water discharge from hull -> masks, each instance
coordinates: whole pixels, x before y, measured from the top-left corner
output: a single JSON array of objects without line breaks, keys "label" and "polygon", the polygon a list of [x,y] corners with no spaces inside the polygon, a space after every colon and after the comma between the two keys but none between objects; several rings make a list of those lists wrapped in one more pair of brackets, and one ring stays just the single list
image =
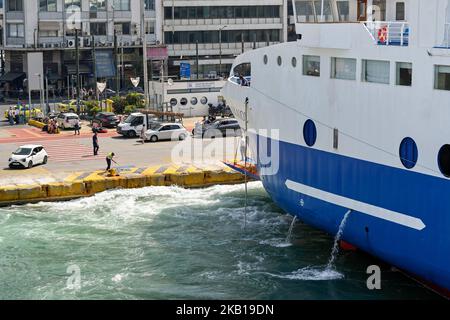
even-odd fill
[{"label": "water discharge from hull", "polygon": [[330,258],[327,265],[327,269],[331,270],[335,269],[335,265],[334,264],[336,259],[339,252],[339,242],[341,239],[348,219],[352,211],[353,210],[348,210],[344,216],[339,226],[339,228],[337,234],[335,235],[334,242]]}]

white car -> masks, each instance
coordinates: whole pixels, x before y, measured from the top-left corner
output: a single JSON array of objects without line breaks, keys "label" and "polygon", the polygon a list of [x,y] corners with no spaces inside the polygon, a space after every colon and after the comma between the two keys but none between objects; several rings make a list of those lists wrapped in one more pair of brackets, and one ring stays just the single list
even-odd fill
[{"label": "white car", "polygon": [[25,168],[31,168],[35,165],[40,164],[46,164],[48,160],[48,155],[43,146],[41,145],[26,145],[19,147],[16,151],[12,153],[9,159],[9,167],[12,168],[22,167]]},{"label": "white car", "polygon": [[69,129],[74,128],[76,123],[79,123],[80,120],[78,115],[74,113],[62,113],[58,115],[56,119],[58,126],[63,129]]},{"label": "white car", "polygon": [[178,123],[162,123],[158,124],[151,124],[148,129],[145,133],[145,140],[147,141],[156,142],[160,140],[184,140],[189,134],[182,124]]}]

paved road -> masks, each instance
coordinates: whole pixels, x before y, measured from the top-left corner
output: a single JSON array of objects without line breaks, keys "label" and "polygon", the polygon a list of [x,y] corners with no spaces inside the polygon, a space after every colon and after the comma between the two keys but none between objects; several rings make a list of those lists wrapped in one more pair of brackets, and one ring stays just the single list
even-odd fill
[{"label": "paved road", "polygon": [[[180,164],[217,165],[222,161],[234,159],[236,149],[239,139],[233,137],[212,139],[196,139],[190,138],[185,141],[162,141],[155,143],[149,143],[142,144],[138,139],[129,139],[118,136],[113,132],[105,136],[99,136],[100,152],[97,157],[93,157],[91,134],[86,133],[80,136],[64,135],[46,135],[42,137],[36,136],[28,143],[42,144],[50,155],[48,164],[44,166],[38,166],[30,170],[12,170],[7,167],[9,155],[18,147],[28,142],[21,139],[10,142],[6,138],[1,139],[1,132],[6,129],[0,129],[0,180],[3,180],[1,184],[5,184],[9,181],[16,183],[21,180],[28,180],[38,175],[42,178],[48,175],[66,175],[72,172],[104,170],[106,165],[105,155],[110,152],[114,152],[119,167],[140,167],[173,163]],[[39,134],[37,129],[32,134]],[[22,130],[33,130],[29,127]]]}]

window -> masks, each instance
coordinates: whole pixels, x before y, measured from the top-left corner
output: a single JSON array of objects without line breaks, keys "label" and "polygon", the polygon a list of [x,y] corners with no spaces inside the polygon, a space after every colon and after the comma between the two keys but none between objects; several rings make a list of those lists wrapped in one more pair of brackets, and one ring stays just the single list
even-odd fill
[{"label": "window", "polygon": [[315,144],[317,137],[317,132],[315,124],[312,120],[308,119],[304,124],[303,131],[303,135],[305,143],[310,147],[311,147]]},{"label": "window", "polygon": [[42,37],[58,37],[58,30],[39,30],[39,36]]},{"label": "window", "polygon": [[90,11],[92,12],[101,11],[105,11],[106,9],[106,1],[108,0],[90,0]]},{"label": "window", "polygon": [[411,86],[412,84],[412,63],[397,62],[396,65],[396,84],[398,85],[407,86]]},{"label": "window", "polygon": [[90,23],[90,32],[91,34],[100,35],[106,35],[106,23]]},{"label": "window", "polygon": [[364,60],[363,59],[362,68],[362,81],[366,82],[386,84],[390,84],[390,62],[388,61]]},{"label": "window", "polygon": [[145,32],[147,33],[145,34],[155,34],[155,21],[147,21],[145,24],[146,28]]},{"label": "window", "polygon": [[65,0],[65,7],[66,9],[70,7],[71,6],[79,6],[77,7],[81,8],[81,0]]},{"label": "window", "polygon": [[291,62],[293,67],[295,68],[297,65],[297,61],[296,57],[292,57],[292,58]]},{"label": "window", "polygon": [[198,99],[196,97],[192,97],[190,101],[191,103],[191,105],[196,105],[198,103]]},{"label": "window", "polygon": [[8,31],[8,37],[15,38],[23,38],[24,36],[24,24],[18,24],[10,23],[12,24],[8,24],[8,28],[7,33]]},{"label": "window", "polygon": [[170,100],[170,104],[172,107],[177,105],[178,103],[177,99],[173,98]]},{"label": "window", "polygon": [[264,64],[267,64],[268,62],[268,56],[266,55],[264,55],[263,61],[264,59]]},{"label": "window", "polygon": [[411,169],[416,165],[418,158],[418,150],[417,146],[415,142],[412,138],[408,137],[403,139],[400,145],[399,153],[400,159],[405,168],[410,169]]},{"label": "window", "polygon": [[312,56],[304,55],[303,58],[303,75],[314,76],[320,77],[320,56]]},{"label": "window", "polygon": [[130,11],[130,0],[114,0],[114,10],[121,11]]},{"label": "window", "polygon": [[277,63],[280,67],[282,64],[282,60],[281,56],[278,56],[277,61]]},{"label": "window", "polygon": [[8,11],[12,12],[13,11],[23,11],[23,0],[8,0],[7,5],[8,5],[7,7]]},{"label": "window", "polygon": [[202,97],[200,101],[202,105],[206,105],[208,101],[207,97]]},{"label": "window", "polygon": [[146,10],[154,10],[155,8],[155,0],[146,0],[144,1],[145,9]]},{"label": "window", "polygon": [[349,1],[337,1],[337,5],[339,20],[340,21],[342,22],[349,21]]},{"label": "window", "polygon": [[180,104],[184,106],[187,105],[188,101],[186,98],[181,98],[180,100]]},{"label": "window", "polygon": [[356,80],[356,59],[344,58],[332,58],[331,61],[331,78],[335,79],[350,80]]},{"label": "window", "polygon": [[55,12],[57,11],[56,0],[40,0],[40,11],[47,12]]},{"label": "window", "polygon": [[449,177],[450,177],[450,144],[445,144],[447,145],[442,146],[438,154],[438,165],[440,170],[444,176]]},{"label": "window", "polygon": [[399,21],[404,21],[405,19],[405,3],[403,2],[397,2],[396,5],[396,20]]},{"label": "window", "polygon": [[435,89],[444,90],[450,90],[450,66],[446,66],[438,65],[436,66],[435,67]]},{"label": "window", "polygon": [[117,23],[115,24],[115,28],[116,32],[120,35],[130,35],[130,25],[132,25],[128,22],[126,23]]}]

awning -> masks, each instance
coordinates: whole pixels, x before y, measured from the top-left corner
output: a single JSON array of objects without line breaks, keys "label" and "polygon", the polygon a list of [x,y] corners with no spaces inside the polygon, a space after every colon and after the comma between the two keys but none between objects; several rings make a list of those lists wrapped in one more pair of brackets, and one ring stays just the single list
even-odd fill
[{"label": "awning", "polygon": [[[89,66],[84,64],[80,64],[79,69],[79,73],[82,74],[89,74],[93,73],[93,71]],[[70,65],[66,65],[67,74],[76,74],[76,65],[74,64],[68,64]]]},{"label": "awning", "polygon": [[26,75],[25,73],[21,72],[20,73],[14,72],[9,72],[0,77],[0,82],[11,82],[16,80],[20,78],[21,77],[25,77]]}]

